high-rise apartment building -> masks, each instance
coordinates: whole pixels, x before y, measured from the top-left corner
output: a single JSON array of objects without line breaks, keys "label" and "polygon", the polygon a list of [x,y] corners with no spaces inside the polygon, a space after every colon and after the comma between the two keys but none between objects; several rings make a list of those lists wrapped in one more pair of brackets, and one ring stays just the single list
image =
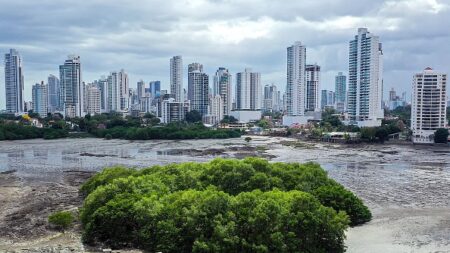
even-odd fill
[{"label": "high-rise apartment building", "polygon": [[312,65],[306,65],[305,69],[306,83],[306,106],[305,110],[308,111],[315,112],[320,111],[320,106],[319,102],[320,96],[319,92],[320,90],[320,68],[321,67],[316,64]]},{"label": "high-rise apartment building", "polygon": [[335,94],[336,106],[336,110],[341,113],[345,111],[346,99],[346,76],[341,72],[339,72],[337,76],[335,78]]},{"label": "high-rise apartment building", "polygon": [[256,72],[252,72],[248,67],[244,72],[237,73],[236,80],[236,110],[261,110],[262,106],[262,97],[261,78],[261,74]]},{"label": "high-rise apartment building", "polygon": [[321,109],[323,110],[329,108],[334,108],[335,102],[335,92],[328,90],[322,90],[321,93]]},{"label": "high-rise apartment building", "polygon": [[271,112],[274,111],[279,111],[280,109],[280,94],[278,90],[277,92],[277,86],[273,84],[271,85],[266,85],[264,88],[263,111],[267,111]]},{"label": "high-rise apartment building", "polygon": [[113,71],[108,77],[108,93],[109,107],[109,111],[114,111],[118,112],[122,111],[127,111],[129,107],[130,98],[129,93],[129,82],[128,75],[123,69],[119,72]]},{"label": "high-rise apartment building", "polygon": [[183,94],[183,64],[182,57],[180,56],[175,56],[170,59],[170,93],[174,95],[175,97],[175,101],[179,102],[183,102],[184,101]]},{"label": "high-rise apartment building", "polygon": [[103,76],[102,78],[95,82],[97,87],[98,87],[100,94],[100,108],[102,113],[107,113],[110,111],[109,108],[109,91],[108,78],[107,78]]},{"label": "high-rise apartment building", "polygon": [[197,63],[193,63],[188,65],[188,98],[190,102],[191,110],[197,111],[202,115],[208,114],[209,94],[209,76],[203,72],[203,68],[202,64]]},{"label": "high-rise apartment building", "polygon": [[24,79],[22,61],[21,57],[18,51],[14,49],[10,49],[9,53],[5,53],[5,91],[6,107],[6,111],[10,113],[20,113],[24,112]]},{"label": "high-rise apartment building", "polygon": [[59,65],[60,73],[60,79],[61,93],[65,117],[84,117],[84,93],[83,95],[84,88],[82,82],[81,67],[80,56],[70,55],[63,65]]},{"label": "high-rise apartment building", "polygon": [[221,67],[216,72],[214,77],[214,81],[213,92],[214,96],[219,95],[221,96],[222,106],[223,104],[222,113],[224,115],[230,115],[232,107],[232,93],[231,89],[232,85],[232,76],[229,72],[228,69]]},{"label": "high-rise apartment building", "polygon": [[426,68],[422,73],[418,73],[414,75],[413,82],[412,107],[411,110],[411,128],[413,132],[412,138],[414,143],[434,143],[434,134],[437,129],[446,127],[446,93],[447,75],[445,74],[434,71],[430,68]]},{"label": "high-rise apartment building", "polygon": [[349,85],[347,107],[350,124],[357,124],[360,126],[379,126],[384,116],[384,111],[382,105],[383,83],[382,71],[383,73],[382,46],[379,37],[372,34],[365,28],[358,28],[358,34],[349,44]]},{"label": "high-rise apartment building", "polygon": [[305,114],[306,100],[306,78],[305,74],[306,58],[306,47],[299,42],[296,42],[295,44],[287,48],[287,79],[286,94],[286,98],[287,116],[302,116]]},{"label": "high-rise apartment building", "polygon": [[160,114],[161,122],[166,124],[168,123],[184,121],[186,113],[189,112],[189,107],[190,107],[188,102],[178,102],[173,98],[169,98],[167,99],[163,99],[160,104],[160,108],[161,116]]},{"label": "high-rise apartment building", "polygon": [[91,115],[101,114],[101,91],[95,84],[91,84],[86,86],[87,109],[87,113]]},{"label": "high-rise apartment building", "polygon": [[47,87],[44,83],[44,82],[39,83],[41,84],[38,83],[32,86],[32,97],[33,111],[34,113],[38,113],[42,118],[47,117],[48,109],[48,100]]},{"label": "high-rise apartment building", "polygon": [[203,121],[204,123],[213,125],[217,124],[224,118],[223,105],[222,97],[219,95],[215,95],[210,97],[209,107],[208,111],[208,115],[203,116]]},{"label": "high-rise apartment building", "polygon": [[48,78],[47,89],[48,99],[48,112],[53,113],[57,111],[62,111],[60,100],[61,98],[61,89],[59,80],[56,76],[52,75],[49,75]]}]

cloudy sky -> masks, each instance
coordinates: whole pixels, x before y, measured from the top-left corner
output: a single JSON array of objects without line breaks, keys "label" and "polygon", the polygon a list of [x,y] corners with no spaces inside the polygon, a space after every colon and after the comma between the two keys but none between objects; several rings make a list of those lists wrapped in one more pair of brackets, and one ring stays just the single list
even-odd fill
[{"label": "cloudy sky", "polygon": [[[174,55],[182,55],[186,69],[188,63],[197,62],[204,64],[205,70],[211,76],[219,66],[227,67],[234,74],[248,67],[262,73],[262,84],[275,83],[283,90],[286,82],[286,47],[298,40],[307,45],[307,62],[322,65],[322,89],[334,89],[334,77],[338,71],[348,72],[348,42],[356,33],[358,27],[366,27],[373,33],[380,36],[384,50],[384,72],[385,92],[394,86],[399,92],[407,91],[409,98],[412,75],[428,66],[450,73],[450,0],[237,0],[91,0],[87,1],[61,0],[0,0],[0,51],[2,55],[11,47],[20,51],[24,62],[26,100],[31,100],[31,86],[35,83],[46,79],[49,74],[58,74],[58,67],[70,53],[81,55],[84,81],[89,82],[107,74],[111,71],[123,68],[129,73],[132,88],[138,80],[161,80],[164,88],[168,88],[169,74],[169,58]],[[0,108],[4,108],[4,70],[0,74]],[[3,70],[3,60],[0,64]]]}]

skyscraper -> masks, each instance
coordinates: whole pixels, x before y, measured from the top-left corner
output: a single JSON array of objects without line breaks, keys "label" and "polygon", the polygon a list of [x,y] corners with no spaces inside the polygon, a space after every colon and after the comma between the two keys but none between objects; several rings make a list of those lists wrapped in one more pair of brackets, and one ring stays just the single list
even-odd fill
[{"label": "skyscraper", "polygon": [[141,80],[137,82],[137,88],[136,90],[138,99],[140,100],[144,97],[146,92],[145,93],[146,88],[145,85],[146,85],[144,81],[142,80]]},{"label": "skyscraper", "polygon": [[333,91],[327,90],[322,90],[321,93],[321,108],[322,110],[328,108],[334,108],[335,102],[335,94]]},{"label": "skyscraper", "polygon": [[24,78],[23,73],[22,60],[20,54],[14,49],[10,49],[9,53],[5,53],[5,91],[6,107],[6,111],[12,113],[19,113],[24,112]]},{"label": "skyscraper", "polygon": [[320,66],[319,66],[315,64],[313,65],[306,65],[305,69],[306,81],[306,111],[320,111],[319,97],[320,85]]},{"label": "skyscraper", "polygon": [[152,94],[153,98],[157,98],[160,97],[161,93],[161,82],[159,81],[152,81],[149,83],[150,87],[150,93]]},{"label": "skyscraper", "polygon": [[197,110],[201,115],[205,115],[208,113],[209,95],[209,76],[203,72],[203,65],[198,63],[193,63],[188,65],[188,99],[190,100],[191,110]]},{"label": "skyscraper", "polygon": [[70,55],[63,65],[60,65],[60,77],[61,93],[63,105],[65,116],[70,118],[75,117],[84,117],[84,96],[83,92],[84,88],[82,84],[81,77],[81,67],[80,56]]},{"label": "skyscraper", "polygon": [[361,126],[379,126],[384,115],[382,104],[383,80],[382,75],[383,69],[382,54],[383,56],[382,47],[379,37],[372,34],[365,28],[358,28],[358,34],[349,44],[349,72],[348,109],[350,124],[357,124]]},{"label": "skyscraper", "polygon": [[346,76],[341,72],[339,72],[337,76],[335,78],[335,96],[336,106],[336,110],[341,113],[345,111],[346,95]]},{"label": "skyscraper", "polygon": [[108,79],[103,76],[103,77],[100,78],[96,83],[100,93],[100,106],[101,112],[108,113],[109,111],[109,99],[108,101],[109,94],[108,83]]},{"label": "skyscraper", "polygon": [[306,47],[299,42],[296,42],[295,44],[287,48],[287,75],[286,98],[287,114],[290,116],[303,116],[305,112],[306,102],[306,80],[305,73],[306,51]]},{"label": "skyscraper", "polygon": [[267,85],[264,87],[264,91],[263,108],[266,111],[279,111],[280,98],[279,91],[277,91],[277,86],[273,84],[271,85]]},{"label": "skyscraper", "polygon": [[128,110],[129,106],[129,81],[127,73],[123,69],[119,72],[113,71],[108,77],[108,90],[109,110],[118,112],[120,111],[124,111]]},{"label": "skyscraper", "polygon": [[232,107],[232,93],[231,89],[232,85],[232,77],[228,70],[228,69],[221,67],[216,72],[214,78],[214,83],[213,92],[214,96],[219,95],[221,96],[221,102],[223,107],[222,110],[222,115],[230,115]]},{"label": "skyscraper", "polygon": [[178,102],[183,102],[184,98],[183,97],[183,66],[182,57],[180,56],[175,56],[170,59],[170,93],[174,95],[175,97],[175,101]]},{"label": "skyscraper", "polygon": [[41,84],[38,83],[32,86],[32,95],[33,111],[34,113],[38,113],[42,118],[47,117],[48,109],[48,100],[47,87],[44,83],[44,82],[39,83]]},{"label": "skyscraper", "polygon": [[87,109],[87,113],[91,115],[100,114],[101,112],[101,92],[99,88],[95,85],[91,84],[86,86]]},{"label": "skyscraper", "polygon": [[62,110],[60,100],[61,96],[60,95],[61,92],[60,83],[59,79],[55,76],[53,75],[49,75],[48,78],[47,92],[48,96],[48,112],[53,113],[57,111],[61,111]]},{"label": "skyscraper", "polygon": [[447,75],[442,73],[436,72],[430,68],[426,68],[422,73],[418,73],[414,76],[413,81],[412,107],[411,110],[411,128],[413,132],[412,138],[414,143],[434,143],[434,134],[437,129],[446,127],[446,87]]},{"label": "skyscraper", "polygon": [[260,73],[254,72],[253,73],[251,69],[247,68],[244,72],[237,73],[236,94],[236,110],[260,110],[262,106],[262,100],[261,75]]}]

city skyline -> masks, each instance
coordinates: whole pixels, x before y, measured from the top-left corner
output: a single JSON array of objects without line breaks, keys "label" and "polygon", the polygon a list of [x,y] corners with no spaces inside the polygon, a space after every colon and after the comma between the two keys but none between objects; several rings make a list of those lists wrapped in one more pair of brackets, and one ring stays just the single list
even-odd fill
[{"label": "city skyline", "polygon": [[[0,13],[4,22],[8,27],[0,37],[0,50],[4,53],[13,47],[20,52],[24,61],[25,84],[25,101],[31,100],[31,86],[47,78],[49,74],[58,75],[57,66],[70,54],[80,55],[83,60],[83,81],[90,82],[108,74],[111,70],[125,68],[130,77],[130,86],[134,87],[138,80],[161,80],[162,89],[169,89],[169,73],[166,60],[174,55],[182,55],[185,63],[202,62],[208,75],[212,76],[218,67],[227,67],[233,75],[245,68],[251,68],[261,72],[263,85],[275,83],[281,91],[285,91],[285,47],[295,41],[301,40],[308,49],[308,64],[316,63],[322,67],[322,89],[332,89],[336,73],[342,71],[347,76],[348,41],[357,27],[365,27],[382,38],[385,57],[384,98],[391,87],[396,87],[399,92],[410,91],[410,78],[415,72],[428,66],[444,72],[450,69],[448,61],[439,55],[448,55],[450,49],[446,41],[450,35],[448,31],[440,29],[440,24],[448,23],[450,5],[441,1],[388,1],[373,3],[369,1],[345,2],[341,1],[306,3],[272,3],[266,7],[259,5],[251,14],[238,11],[249,4],[231,1],[193,1],[185,9],[168,1],[162,2],[143,3],[137,6],[123,4],[104,6],[101,2],[77,3],[69,10],[60,9],[65,4],[55,5],[48,1],[41,2],[19,1],[5,3]],[[123,15],[118,19],[76,19],[79,15],[97,17],[88,14],[101,8],[106,11],[123,13],[132,12],[136,15]],[[204,6],[221,11],[204,14],[193,13],[191,9]],[[172,21],[157,13],[178,14],[176,19]],[[15,11],[20,6],[26,12],[18,17]],[[4,75],[0,75],[0,89],[4,90]],[[0,97],[0,108],[4,109],[4,93]],[[322,13],[320,18],[311,15],[318,10]],[[187,76],[183,74],[183,83],[187,85]],[[148,17],[154,18],[158,24],[149,21]],[[50,27],[48,23],[60,25]],[[334,8],[322,8],[330,5]],[[150,6],[159,6],[155,10]],[[346,8],[352,5],[356,8]]]}]

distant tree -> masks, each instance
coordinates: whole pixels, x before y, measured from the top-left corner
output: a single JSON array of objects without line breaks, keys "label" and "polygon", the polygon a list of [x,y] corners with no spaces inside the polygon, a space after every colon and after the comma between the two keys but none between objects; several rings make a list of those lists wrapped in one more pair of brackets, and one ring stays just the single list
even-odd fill
[{"label": "distant tree", "polygon": [[448,129],[444,128],[440,128],[435,131],[434,138],[434,142],[437,143],[447,143],[448,141],[449,132]]},{"label": "distant tree", "polygon": [[251,137],[247,137],[244,139],[247,143],[251,141],[253,139]]},{"label": "distant tree", "polygon": [[261,120],[256,124],[260,127],[265,129],[268,128],[269,128],[271,123],[267,120],[265,119],[263,119]]},{"label": "distant tree", "polygon": [[389,134],[385,127],[380,127],[376,129],[375,133],[375,137],[378,138],[379,141],[383,143],[384,141],[388,139]]},{"label": "distant tree", "polygon": [[376,136],[376,128],[372,127],[364,127],[360,129],[361,139],[371,142],[375,140]]},{"label": "distant tree", "polygon": [[146,113],[143,117],[143,118],[150,119],[157,117],[156,116],[150,113]]},{"label": "distant tree", "polygon": [[222,123],[227,124],[231,123],[235,123],[239,121],[234,117],[233,116],[225,115],[221,122]]},{"label": "distant tree", "polygon": [[186,113],[186,114],[185,118],[186,122],[191,123],[201,122],[202,121],[202,117],[200,113],[201,112],[195,111],[197,110],[193,110],[191,111]]}]

